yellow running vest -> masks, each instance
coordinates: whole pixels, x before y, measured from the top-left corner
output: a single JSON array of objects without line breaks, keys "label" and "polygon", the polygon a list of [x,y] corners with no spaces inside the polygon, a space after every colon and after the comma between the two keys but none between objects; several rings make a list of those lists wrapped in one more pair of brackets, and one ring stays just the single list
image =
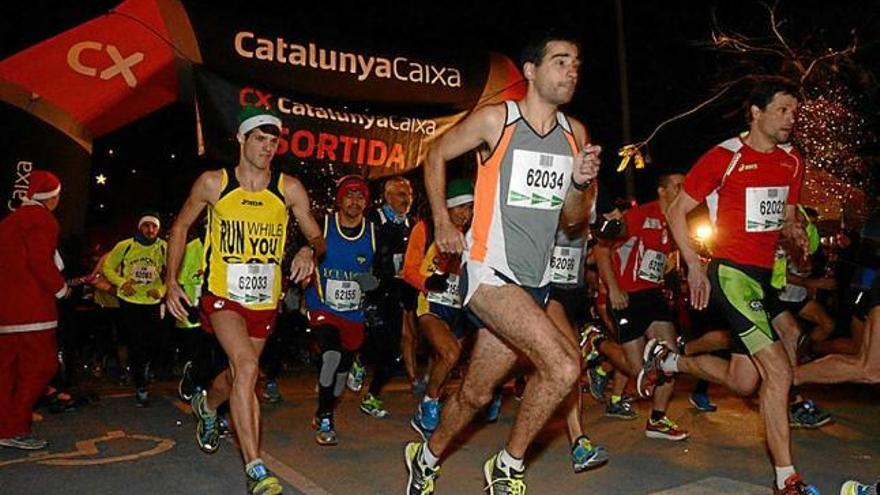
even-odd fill
[{"label": "yellow running vest", "polygon": [[250,309],[259,310],[276,309],[281,291],[281,265],[284,255],[288,214],[283,195],[283,179],[279,170],[273,171],[268,187],[258,192],[250,192],[243,189],[235,178],[234,168],[223,170],[220,199],[208,210],[208,225],[205,244],[206,276],[209,293],[234,301]]}]

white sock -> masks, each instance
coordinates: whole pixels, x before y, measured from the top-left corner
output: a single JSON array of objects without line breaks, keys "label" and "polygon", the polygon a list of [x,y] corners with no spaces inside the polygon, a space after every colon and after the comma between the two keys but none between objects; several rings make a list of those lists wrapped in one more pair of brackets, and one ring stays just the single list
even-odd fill
[{"label": "white sock", "polygon": [[426,441],[423,446],[421,459],[422,463],[433,469],[437,464],[439,462],[439,458],[432,453]]},{"label": "white sock", "polygon": [[662,371],[669,373],[678,373],[678,362],[680,355],[671,351],[664,360],[660,362],[660,367]]},{"label": "white sock", "polygon": [[423,398],[423,402],[427,402],[436,401],[439,399],[429,397],[426,393],[425,396]]},{"label": "white sock", "polygon": [[524,463],[522,459],[518,459],[509,454],[505,447],[499,455],[499,459],[501,463],[507,466],[512,468],[517,471],[522,471],[524,468]]},{"label": "white sock", "polygon": [[796,473],[794,466],[782,466],[784,467],[775,466],[776,480],[777,488],[782,490],[785,486],[785,480],[789,478],[792,475]]}]

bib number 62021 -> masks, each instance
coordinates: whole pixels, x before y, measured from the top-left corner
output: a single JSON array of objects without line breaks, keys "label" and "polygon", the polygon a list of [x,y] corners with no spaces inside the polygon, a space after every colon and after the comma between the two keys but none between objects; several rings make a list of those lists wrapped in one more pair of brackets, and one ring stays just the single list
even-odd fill
[{"label": "bib number 62021", "polygon": [[784,211],[785,202],[780,200],[766,200],[760,202],[759,206],[759,210],[760,214],[765,215],[781,215]]}]

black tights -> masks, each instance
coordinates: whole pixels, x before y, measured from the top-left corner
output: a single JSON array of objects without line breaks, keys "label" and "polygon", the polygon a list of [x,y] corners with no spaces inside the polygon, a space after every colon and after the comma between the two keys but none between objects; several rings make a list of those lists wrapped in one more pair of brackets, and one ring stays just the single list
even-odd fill
[{"label": "black tights", "polygon": [[347,375],[352,365],[354,353],[342,348],[339,330],[332,326],[326,325],[315,328],[315,337],[319,348],[320,356],[318,368],[319,395],[317,417],[324,417],[332,415],[336,400],[341,394],[345,385]]}]

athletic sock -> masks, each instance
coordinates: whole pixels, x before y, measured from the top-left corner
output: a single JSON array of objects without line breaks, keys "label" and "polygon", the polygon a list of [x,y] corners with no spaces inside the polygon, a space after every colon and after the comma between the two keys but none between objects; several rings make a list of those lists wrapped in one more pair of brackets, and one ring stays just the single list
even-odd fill
[{"label": "athletic sock", "polygon": [[696,386],[693,392],[695,394],[701,394],[705,395],[708,393],[708,389],[709,385],[708,381],[702,379],[698,381]]},{"label": "athletic sock", "polygon": [[439,458],[432,453],[429,447],[427,441],[423,445],[421,459],[420,458],[421,463],[431,468],[435,468],[439,460]]},{"label": "athletic sock", "polygon": [[653,409],[650,416],[651,421],[656,423],[660,421],[666,416],[664,411]]},{"label": "athletic sock", "polygon": [[775,466],[776,480],[777,489],[781,489],[785,488],[785,481],[792,475],[796,473],[796,472],[793,466],[782,466],[784,467]]},{"label": "athletic sock", "polygon": [[661,370],[667,373],[678,373],[678,362],[680,355],[674,352],[670,352],[665,359],[661,361],[660,366]]},{"label": "athletic sock", "polygon": [[611,398],[611,404],[616,404],[622,401],[622,396],[618,395],[612,395]]},{"label": "athletic sock", "polygon": [[607,375],[607,372],[600,366],[596,366],[595,370],[598,375],[603,377]]},{"label": "athletic sock", "polygon": [[501,452],[498,457],[500,463],[509,467],[516,471],[522,471],[524,468],[524,463],[522,459],[518,459],[509,454],[505,447]]}]

